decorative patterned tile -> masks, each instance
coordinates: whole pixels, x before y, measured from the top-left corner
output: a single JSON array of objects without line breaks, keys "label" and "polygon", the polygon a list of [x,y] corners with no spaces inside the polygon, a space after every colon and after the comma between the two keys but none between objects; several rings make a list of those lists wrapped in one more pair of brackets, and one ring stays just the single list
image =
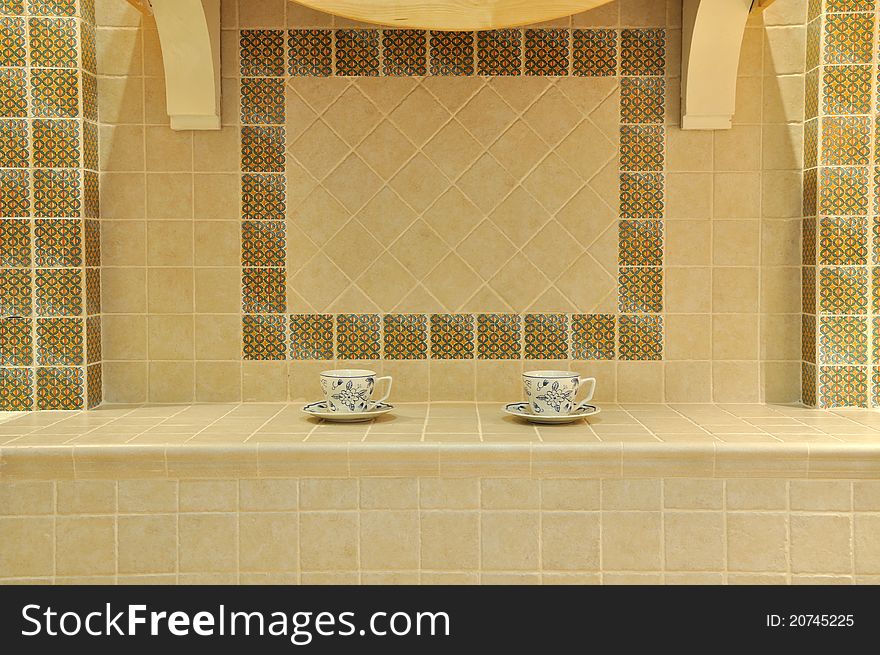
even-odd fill
[{"label": "decorative patterned tile", "polygon": [[20,16],[24,14],[25,0],[0,0],[0,15]]},{"label": "decorative patterned tile", "polygon": [[829,13],[824,16],[824,64],[866,64],[871,62],[873,43],[873,28],[874,16],[868,13],[860,14],[839,14]]},{"label": "decorative patterned tile", "polygon": [[871,268],[872,282],[872,312],[876,314],[880,312],[880,267],[874,267]]},{"label": "decorative patterned tile", "polygon": [[241,180],[242,218],[249,220],[285,220],[285,175],[261,174],[243,174]]},{"label": "decorative patterned tile", "polygon": [[568,29],[525,29],[525,74],[535,76],[567,76],[569,71],[570,47],[570,35]]},{"label": "decorative patterned tile", "polygon": [[0,168],[25,168],[29,166],[28,151],[28,126],[26,120],[0,120]]},{"label": "decorative patterned tile", "polygon": [[867,271],[866,267],[821,267],[820,271],[819,288],[819,310],[824,313],[839,314],[867,314],[867,294],[868,288]]},{"label": "decorative patterned tile", "polygon": [[30,249],[31,245],[30,224],[27,219],[5,219],[0,219],[0,267],[29,267],[31,263],[31,254]]},{"label": "decorative patterned tile", "polygon": [[333,359],[333,316],[329,314],[296,314],[290,316],[291,334],[291,359],[298,360],[328,360]]},{"label": "decorative patterned tile", "polygon": [[283,77],[285,72],[284,39],[284,32],[280,30],[242,30],[240,34],[240,73],[242,77]]},{"label": "decorative patterned tile", "polygon": [[814,265],[817,263],[816,248],[816,219],[813,217],[805,217],[802,222],[802,265]]},{"label": "decorative patterned tile", "polygon": [[872,367],[871,380],[871,407],[875,407],[880,406],[880,367]]},{"label": "decorative patterned tile", "polygon": [[619,246],[618,263],[622,266],[663,266],[663,221],[651,220],[622,220],[618,222],[619,227],[618,240]]},{"label": "decorative patterned tile", "polygon": [[0,269],[0,316],[32,316],[32,284],[31,271],[27,269]]},{"label": "decorative patterned tile", "polygon": [[469,76],[474,74],[474,32],[452,31],[447,32],[439,31],[430,31],[430,47],[431,75],[440,76]]},{"label": "decorative patterned tile", "polygon": [[822,20],[816,19],[809,22],[807,26],[805,70],[809,71],[820,65],[821,28],[822,24]]},{"label": "decorative patterned tile", "polygon": [[336,331],[336,355],[338,359],[363,360],[372,360],[380,358],[380,318],[378,314],[341,314],[337,316]]},{"label": "decorative patterned tile", "polygon": [[5,169],[0,171],[0,217],[27,217],[30,212],[30,175],[28,170]]},{"label": "decorative patterned tile", "polygon": [[84,120],[82,122],[83,144],[83,164],[86,169],[97,171],[99,166],[98,153],[98,128],[95,122]]},{"label": "decorative patterned tile", "polygon": [[97,316],[91,316],[86,319],[86,363],[91,364],[102,361],[101,317]]},{"label": "decorative patterned tile", "polygon": [[812,119],[804,122],[804,133],[803,154],[804,168],[815,168],[818,164],[819,145],[818,142],[818,131],[819,119]]},{"label": "decorative patterned tile", "polygon": [[622,77],[620,91],[620,119],[622,123],[663,123],[665,116],[665,79],[661,77]]},{"label": "decorative patterned tile", "polygon": [[613,29],[598,29],[594,30],[573,30],[572,37],[572,74],[578,76],[615,76],[617,72],[617,49],[618,31]]},{"label": "decorative patterned tile", "polygon": [[80,164],[80,151],[81,147],[79,121],[75,120],[53,120],[37,119],[32,122],[33,162],[34,167],[49,168],[77,168]]},{"label": "decorative patterned tile", "polygon": [[801,283],[802,307],[802,312],[806,314],[813,314],[817,313],[816,296],[816,266],[803,266],[801,270],[802,284]]},{"label": "decorative patterned tile", "polygon": [[42,410],[70,410],[84,408],[84,372],[82,368],[69,367],[65,368],[54,368],[37,368],[37,409]]},{"label": "decorative patterned tile", "polygon": [[242,126],[241,131],[241,163],[242,171],[251,172],[285,172],[285,128],[281,126]]},{"label": "decorative patterned tile", "polygon": [[873,207],[875,216],[880,214],[880,192],[880,167],[875,167],[873,171],[874,199]]},{"label": "decorative patterned tile", "polygon": [[379,31],[372,29],[341,29],[334,32],[336,43],[336,74],[342,76],[379,76]]},{"label": "decorative patterned tile", "polygon": [[818,195],[818,211],[823,214],[836,215],[863,215],[868,213],[868,174],[866,168],[849,168],[821,168]]},{"label": "decorative patterned tile", "polygon": [[853,366],[819,366],[819,406],[824,408],[843,407],[867,407],[867,386],[868,368]]},{"label": "decorative patterned tile", "polygon": [[80,31],[81,47],[80,51],[82,68],[92,74],[96,74],[97,63],[96,42],[96,31],[93,25],[80,21]]},{"label": "decorative patterned tile", "polygon": [[83,173],[83,215],[87,218],[99,218],[100,212],[99,179],[97,172],[86,170]]},{"label": "decorative patterned tile", "polygon": [[810,362],[815,364],[816,360],[816,317],[813,315],[802,315],[801,345],[802,357],[804,361]]},{"label": "decorative patterned tile", "polygon": [[286,325],[284,316],[258,315],[242,315],[243,360],[284,360],[286,353]]},{"label": "decorative patterned tile", "polygon": [[502,30],[478,31],[477,36],[477,42],[478,74],[486,76],[516,76],[521,74],[522,62],[522,32],[517,29],[500,29]]},{"label": "decorative patterned tile", "polygon": [[74,16],[76,13],[76,4],[77,0],[28,0],[29,11],[31,15],[46,16]]},{"label": "decorative patterned tile", "polygon": [[84,221],[84,240],[85,266],[94,267],[100,266],[101,262],[100,233],[100,224],[98,220],[92,219],[88,219]]},{"label": "decorative patterned tile", "polygon": [[74,68],[78,67],[77,32],[77,20],[72,18],[32,18],[29,21],[30,55],[30,64],[35,67],[58,68]]},{"label": "decorative patterned tile", "polygon": [[88,315],[101,314],[101,268],[88,268],[86,271],[86,311]]},{"label": "decorative patterned tile", "polygon": [[663,269],[659,267],[627,267],[619,269],[618,280],[618,308],[621,313],[648,313],[661,312],[663,307]]},{"label": "decorative patterned tile", "polygon": [[871,146],[870,139],[870,119],[866,117],[822,117],[821,164],[827,166],[844,166],[865,165],[869,164]]},{"label": "decorative patterned tile", "polygon": [[[857,12],[874,11],[876,0],[825,0],[825,12]],[[808,10],[810,19],[819,15],[822,7],[822,0],[809,0]]]},{"label": "decorative patterned tile", "polygon": [[242,221],[242,249],[241,254],[243,266],[270,266],[281,267],[285,266],[285,225],[283,221],[248,221]]},{"label": "decorative patterned tile", "polygon": [[241,124],[283,124],[285,120],[284,116],[285,102],[284,81],[280,78],[242,78],[240,85]]},{"label": "decorative patterned tile", "polygon": [[83,118],[93,121],[98,121],[97,110],[97,77],[87,72],[82,72],[82,79],[83,109]]},{"label": "decorative patterned tile", "polygon": [[64,69],[42,69],[34,68],[30,69],[31,77],[31,107],[34,117],[57,118],[77,118],[79,110],[79,90],[76,71]]},{"label": "decorative patterned tile", "polygon": [[23,117],[27,116],[27,93],[25,68],[1,68],[0,73],[0,117],[6,118]]},{"label": "decorative patterned tile", "polygon": [[28,411],[33,409],[34,397],[34,378],[32,369],[16,368],[0,368],[0,411]]},{"label": "decorative patterned tile", "polygon": [[662,316],[650,315],[621,315],[618,319],[619,334],[618,349],[618,355],[620,360],[637,360],[641,361],[654,360],[661,360],[663,353],[663,321]]},{"label": "decorative patterned tile", "polygon": [[84,364],[84,333],[82,320],[77,318],[57,318],[47,319],[39,318],[36,324],[36,348],[37,364],[41,366],[67,365],[72,366],[78,366]]},{"label": "decorative patterned tile", "polygon": [[470,314],[431,314],[431,358],[436,359],[469,359],[474,357],[474,316]]},{"label": "decorative patterned tile", "polygon": [[284,269],[262,268],[243,268],[242,273],[242,304],[243,312],[264,314],[281,313],[286,310],[286,278]]},{"label": "decorative patterned tile", "polygon": [[516,314],[479,314],[477,318],[477,350],[479,359],[505,360],[510,359],[520,359],[522,351],[522,336],[521,317]]},{"label": "decorative patterned tile", "polygon": [[665,130],[662,126],[644,125],[620,125],[620,143],[619,147],[620,167],[621,171],[661,171],[664,167]]},{"label": "decorative patterned tile", "polygon": [[814,407],[817,403],[817,398],[816,394],[817,390],[817,374],[815,365],[806,363],[802,363],[802,402],[809,407]]},{"label": "decorative patterned tile", "polygon": [[867,318],[856,317],[827,316],[819,319],[818,355],[820,364],[826,365],[867,364]]},{"label": "decorative patterned tile", "polygon": [[646,219],[662,219],[664,215],[665,197],[665,190],[664,175],[660,173],[625,173],[620,173],[619,210],[621,218]]},{"label": "decorative patterned tile", "polygon": [[[869,66],[827,66],[823,68],[822,83],[822,105],[824,114],[829,115],[840,114],[845,115],[870,113],[871,107],[871,70]],[[808,100],[811,90],[808,83]],[[808,118],[816,114],[808,112]]]},{"label": "decorative patterned tile", "polygon": [[36,311],[38,316],[77,316],[83,314],[82,297],[82,271],[78,269],[36,269]]},{"label": "decorative patterned tile", "polygon": [[805,216],[816,216],[817,212],[818,194],[818,169],[815,168],[804,171],[803,177],[803,194],[802,203],[803,211]]},{"label": "decorative patterned tile", "polygon": [[427,62],[427,39],[426,32],[422,30],[406,29],[382,29],[383,65],[382,69],[385,76],[426,76]]},{"label": "decorative patterned tile", "polygon": [[529,359],[567,359],[569,350],[568,345],[568,317],[564,314],[526,314],[524,319],[525,323],[524,336],[524,358]]},{"label": "decorative patterned tile", "polygon": [[398,360],[427,359],[427,316],[422,314],[386,314],[383,318],[384,342],[384,358]]},{"label": "decorative patterned tile", "polygon": [[102,368],[101,364],[90,365],[86,368],[87,390],[87,407],[90,409],[95,408],[103,402],[103,391]]},{"label": "decorative patterned tile", "polygon": [[819,263],[830,265],[853,265],[866,264],[868,251],[867,246],[868,231],[867,226],[867,219],[855,217],[821,217],[820,222],[819,247]]},{"label": "decorative patterned tile", "polygon": [[289,75],[294,76],[326,77],[332,75],[332,30],[290,30],[288,35],[289,53]]},{"label": "decorative patterned tile", "polygon": [[665,60],[666,38],[665,29],[624,29],[621,33],[621,75],[665,75]]},{"label": "decorative patterned tile", "polygon": [[873,317],[871,320],[871,345],[872,361],[877,362],[880,357],[880,317]]},{"label": "decorative patterned tile", "polygon": [[83,245],[80,220],[76,219],[34,219],[34,258],[36,267],[80,267],[83,262]]},{"label": "decorative patterned tile", "polygon": [[33,174],[33,207],[34,215],[38,217],[80,217],[82,205],[80,197],[80,171],[76,169],[34,169]]},{"label": "decorative patterned tile", "polygon": [[577,360],[613,360],[615,356],[615,329],[616,317],[612,314],[574,314],[572,318],[572,349],[571,358]]},{"label": "decorative patterned tile", "polygon": [[31,366],[33,362],[32,320],[23,318],[0,318],[0,366]]},{"label": "decorative patterned tile", "polygon": [[26,51],[25,22],[23,18],[7,16],[0,16],[0,67],[18,67],[26,65]]}]

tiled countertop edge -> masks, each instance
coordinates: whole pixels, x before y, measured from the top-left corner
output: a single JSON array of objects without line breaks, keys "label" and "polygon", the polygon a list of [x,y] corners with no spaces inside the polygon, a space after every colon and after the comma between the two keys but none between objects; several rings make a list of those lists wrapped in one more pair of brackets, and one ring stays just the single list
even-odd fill
[{"label": "tiled countertop edge", "polygon": [[191,478],[214,479],[306,477],[520,477],[543,478],[645,478],[649,477],[752,478],[880,479],[880,444],[618,444],[372,444],[350,443],[326,444],[272,444],[246,445],[91,445],[0,448],[0,482],[39,480],[158,478],[184,479]]}]

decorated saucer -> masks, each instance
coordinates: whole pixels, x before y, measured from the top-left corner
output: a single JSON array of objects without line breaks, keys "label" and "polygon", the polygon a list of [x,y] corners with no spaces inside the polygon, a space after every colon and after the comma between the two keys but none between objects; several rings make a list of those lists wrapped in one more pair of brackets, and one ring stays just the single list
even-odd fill
[{"label": "decorated saucer", "polygon": [[305,405],[302,409],[303,412],[320,419],[336,422],[359,422],[371,420],[379,416],[386,414],[394,409],[393,405],[381,402],[372,404],[374,405],[366,411],[360,412],[337,412],[329,410],[326,401],[319,401]]},{"label": "decorated saucer", "polygon": [[569,423],[597,415],[601,410],[597,406],[585,403],[582,404],[573,409],[571,413],[567,415],[545,415],[533,414],[528,402],[519,402],[505,405],[503,411],[508,414],[538,424],[562,424]]}]

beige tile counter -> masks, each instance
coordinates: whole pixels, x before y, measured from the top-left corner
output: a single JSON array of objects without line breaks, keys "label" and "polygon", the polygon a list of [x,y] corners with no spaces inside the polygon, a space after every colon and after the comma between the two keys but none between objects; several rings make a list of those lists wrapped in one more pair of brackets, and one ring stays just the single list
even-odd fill
[{"label": "beige tile counter", "polygon": [[866,410],[817,410],[784,405],[640,404],[604,405],[599,416],[563,426],[535,426],[502,414],[499,403],[403,403],[391,414],[367,423],[333,424],[304,415],[297,404],[109,406],[88,412],[48,412],[0,416],[0,480],[147,477],[189,478],[317,476],[437,476],[626,477],[682,476],[693,477],[880,478],[880,414]]}]

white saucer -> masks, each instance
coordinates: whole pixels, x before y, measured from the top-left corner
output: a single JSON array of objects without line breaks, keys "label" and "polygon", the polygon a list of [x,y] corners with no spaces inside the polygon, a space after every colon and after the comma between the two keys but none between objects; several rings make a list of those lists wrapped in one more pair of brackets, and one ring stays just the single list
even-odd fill
[{"label": "white saucer", "polygon": [[542,424],[562,424],[569,423],[597,415],[601,410],[597,406],[585,403],[578,406],[568,415],[540,415],[532,413],[528,402],[519,402],[505,405],[503,411],[509,414],[526,420],[533,423]]},{"label": "white saucer", "polygon": [[377,417],[387,413],[394,409],[393,405],[385,403],[375,403],[369,410],[362,412],[336,412],[328,410],[326,401],[319,401],[305,405],[302,409],[303,412],[315,417],[335,422],[359,422],[371,420]]}]

